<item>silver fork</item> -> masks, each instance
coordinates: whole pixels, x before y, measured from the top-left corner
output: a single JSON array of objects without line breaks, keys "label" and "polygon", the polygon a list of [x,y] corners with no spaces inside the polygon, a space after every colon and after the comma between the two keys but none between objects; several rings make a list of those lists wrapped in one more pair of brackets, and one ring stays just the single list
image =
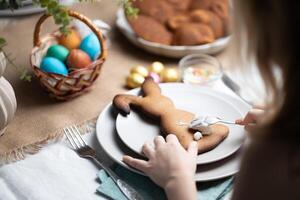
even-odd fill
[{"label": "silver fork", "polygon": [[96,155],[96,151],[88,145],[87,144],[83,139],[80,132],[77,127],[75,125],[68,127],[64,128],[64,132],[69,142],[74,149],[80,157],[87,158],[91,159],[103,169],[105,170],[108,175],[109,175],[119,188],[126,197],[130,200],[142,200],[143,198],[139,195],[137,191],[128,184],[122,180],[110,169],[102,164],[98,159]]}]

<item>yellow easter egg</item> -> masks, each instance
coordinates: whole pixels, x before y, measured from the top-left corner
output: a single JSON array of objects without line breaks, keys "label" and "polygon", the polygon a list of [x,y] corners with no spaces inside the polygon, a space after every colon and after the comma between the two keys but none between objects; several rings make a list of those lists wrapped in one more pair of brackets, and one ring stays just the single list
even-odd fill
[{"label": "yellow easter egg", "polygon": [[153,62],[151,66],[148,67],[150,68],[148,68],[150,72],[154,72],[160,75],[161,75],[165,67],[164,66],[161,62],[155,61],[157,62]]},{"label": "yellow easter egg", "polygon": [[180,80],[180,75],[178,69],[174,68],[165,68],[162,73],[162,78],[163,82],[176,82]]},{"label": "yellow easter egg", "polygon": [[139,66],[135,66],[135,67],[131,69],[130,73],[137,73],[143,76],[143,77],[147,77],[149,73],[148,69],[145,67],[141,65],[137,65]]},{"label": "yellow easter egg", "polygon": [[79,48],[81,42],[81,38],[77,31],[73,29],[71,29],[69,33],[67,35],[63,34],[61,34],[58,38],[58,42],[59,44],[64,46],[65,47],[70,50]]},{"label": "yellow easter egg", "polygon": [[136,73],[132,73],[127,77],[126,82],[126,86],[130,88],[135,88],[141,86],[142,82],[143,83],[145,79],[145,77],[140,74]]}]

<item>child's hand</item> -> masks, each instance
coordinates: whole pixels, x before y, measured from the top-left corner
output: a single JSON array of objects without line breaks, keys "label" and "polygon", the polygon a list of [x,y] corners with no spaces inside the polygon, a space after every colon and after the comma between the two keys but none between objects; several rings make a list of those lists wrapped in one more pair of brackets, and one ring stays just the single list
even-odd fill
[{"label": "child's hand", "polygon": [[154,182],[165,189],[169,187],[169,185],[180,185],[183,183],[189,182],[186,184],[189,185],[194,184],[194,177],[196,169],[196,158],[198,149],[197,146],[197,142],[192,142],[187,150],[184,149],[179,142],[176,136],[171,134],[166,137],[166,141],[162,136],[157,136],[154,140],[155,147],[153,147],[147,143],[143,146],[143,154],[150,160],[146,161],[142,160],[133,158],[129,156],[124,156],[123,161],[127,164],[143,172],[149,176]]},{"label": "child's hand", "polygon": [[261,117],[262,117],[265,111],[262,109],[257,109],[255,108],[248,112],[244,119],[240,119],[236,120],[236,124],[243,125],[244,125],[246,130],[250,130],[259,122]]}]

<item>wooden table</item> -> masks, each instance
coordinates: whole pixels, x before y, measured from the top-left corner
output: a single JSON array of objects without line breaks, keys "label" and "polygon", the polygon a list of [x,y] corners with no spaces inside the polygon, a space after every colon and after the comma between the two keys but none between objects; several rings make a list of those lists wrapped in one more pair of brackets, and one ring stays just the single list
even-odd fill
[{"label": "wooden table", "polygon": [[[47,95],[41,88],[35,79],[31,82],[25,82],[19,79],[19,75],[14,68],[10,67],[6,70],[5,76],[11,83],[15,90],[18,104],[18,108],[14,119],[9,126],[5,135],[0,138],[0,155],[6,152],[13,152],[19,148],[42,143],[55,133],[60,132],[62,128],[72,124],[79,124],[97,117],[106,104],[110,102],[115,94],[125,91],[125,78],[128,74],[131,67],[140,64],[146,66],[157,60],[162,62],[169,66],[177,66],[178,59],[170,59],[150,54],[134,46],[116,29],[115,24],[116,12],[118,8],[116,2],[109,0],[102,0],[101,2],[93,3],[83,3],[70,7],[92,19],[100,19],[106,22],[112,26],[112,30],[109,37],[111,41],[107,60],[103,66],[101,74],[92,91],[82,96],[70,101],[64,102],[58,102],[48,97]],[[29,57],[33,44],[33,32],[35,24],[41,14],[23,17],[0,19],[0,36],[5,37],[8,43],[6,50],[12,53],[12,57],[16,57],[15,61],[18,66],[26,67],[30,72]],[[225,70],[231,66],[230,58],[231,60],[230,51],[226,50],[217,55]],[[57,28],[50,19],[42,26],[43,34],[51,32]]]}]

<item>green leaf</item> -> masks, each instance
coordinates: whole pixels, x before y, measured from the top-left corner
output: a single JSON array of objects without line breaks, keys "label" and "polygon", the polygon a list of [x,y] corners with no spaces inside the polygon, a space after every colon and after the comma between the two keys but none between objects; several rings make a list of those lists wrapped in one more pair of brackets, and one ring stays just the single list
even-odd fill
[{"label": "green leaf", "polygon": [[0,37],[0,47],[4,46],[6,44],[6,40],[4,38]]},{"label": "green leaf", "polygon": [[46,8],[49,3],[49,0],[39,0],[37,1],[41,6],[42,7],[44,8],[45,6]]},{"label": "green leaf", "polygon": [[54,1],[50,1],[48,5],[48,8],[51,9],[57,8],[59,6],[58,3],[59,2]]},{"label": "green leaf", "polygon": [[24,67],[20,66],[22,67],[19,67],[20,77],[20,79],[26,81],[30,82],[31,80],[31,76],[28,72],[28,70]]}]

